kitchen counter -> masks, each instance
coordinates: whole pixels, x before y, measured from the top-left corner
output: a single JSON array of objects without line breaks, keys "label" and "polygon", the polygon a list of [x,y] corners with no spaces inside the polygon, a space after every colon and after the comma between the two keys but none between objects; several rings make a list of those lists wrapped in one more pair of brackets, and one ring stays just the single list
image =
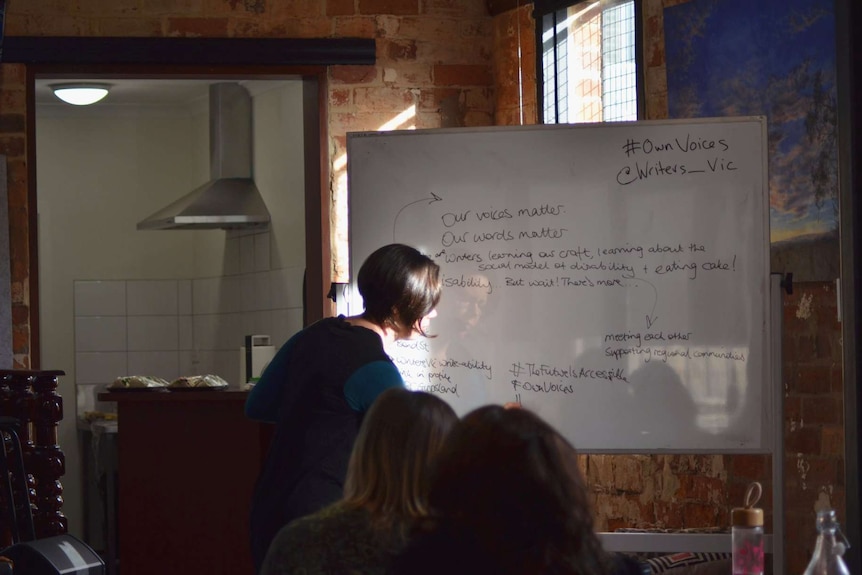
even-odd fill
[{"label": "kitchen counter", "polygon": [[185,575],[192,573],[252,575],[253,570],[248,541],[248,517],[251,495],[269,443],[272,427],[246,419],[243,410],[248,392],[235,390],[219,391],[124,391],[99,394],[98,400],[116,402],[119,427],[118,439],[119,555],[123,575],[159,573],[163,575]]}]

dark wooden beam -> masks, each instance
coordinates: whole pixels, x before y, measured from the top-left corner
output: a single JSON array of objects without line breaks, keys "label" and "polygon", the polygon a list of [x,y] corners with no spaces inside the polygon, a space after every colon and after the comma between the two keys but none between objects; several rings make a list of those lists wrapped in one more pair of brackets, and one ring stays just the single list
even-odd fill
[{"label": "dark wooden beam", "polygon": [[496,16],[500,14],[520,7],[526,5],[532,5],[532,2],[525,0],[487,0],[488,10],[491,16]]},{"label": "dark wooden beam", "polygon": [[200,38],[172,37],[51,37],[6,36],[3,43],[2,63],[46,64],[111,65],[147,64],[151,65],[242,66],[249,65],[314,66],[337,65],[373,65],[375,61],[375,39],[355,38]]}]

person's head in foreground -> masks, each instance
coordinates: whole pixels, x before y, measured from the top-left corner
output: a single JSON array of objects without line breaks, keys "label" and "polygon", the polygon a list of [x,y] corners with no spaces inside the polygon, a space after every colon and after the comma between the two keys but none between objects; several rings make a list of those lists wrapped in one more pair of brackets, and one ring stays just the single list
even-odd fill
[{"label": "person's head in foreground", "polygon": [[426,514],[429,483],[429,470],[445,439],[455,425],[458,419],[453,409],[443,400],[429,393],[394,387],[382,393],[374,402],[365,417],[351,455],[345,484],[344,501],[347,506],[366,508],[382,527],[396,527],[405,531],[412,520]]},{"label": "person's head in foreground", "polygon": [[609,571],[608,561],[596,535],[584,480],[578,466],[576,450],[556,430],[531,411],[493,405],[479,408],[464,416],[449,436],[438,459],[429,494],[431,516],[420,523],[413,541],[397,561],[395,572],[399,574],[449,573],[541,575],[555,574],[578,575],[603,574]]}]

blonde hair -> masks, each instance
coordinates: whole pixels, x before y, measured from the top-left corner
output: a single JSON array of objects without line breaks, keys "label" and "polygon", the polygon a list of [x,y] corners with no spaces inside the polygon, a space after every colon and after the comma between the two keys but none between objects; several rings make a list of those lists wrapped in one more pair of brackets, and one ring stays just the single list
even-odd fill
[{"label": "blonde hair", "polygon": [[381,394],[368,411],[362,424],[349,461],[344,491],[344,505],[367,509],[372,517],[372,522],[379,528],[400,530],[404,537],[411,521],[428,513],[427,498],[429,483],[429,471],[432,461],[440,450],[445,438],[458,420],[456,414],[446,402],[428,393],[393,387]]}]

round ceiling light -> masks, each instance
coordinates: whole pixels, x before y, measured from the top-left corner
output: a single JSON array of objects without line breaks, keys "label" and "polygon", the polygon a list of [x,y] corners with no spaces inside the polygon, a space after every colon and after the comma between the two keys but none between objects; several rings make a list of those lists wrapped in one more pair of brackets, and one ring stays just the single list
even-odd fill
[{"label": "round ceiling light", "polygon": [[68,83],[66,84],[54,84],[50,86],[56,96],[61,100],[67,103],[80,106],[93,104],[103,99],[108,93],[110,88],[110,84],[94,83]]}]

